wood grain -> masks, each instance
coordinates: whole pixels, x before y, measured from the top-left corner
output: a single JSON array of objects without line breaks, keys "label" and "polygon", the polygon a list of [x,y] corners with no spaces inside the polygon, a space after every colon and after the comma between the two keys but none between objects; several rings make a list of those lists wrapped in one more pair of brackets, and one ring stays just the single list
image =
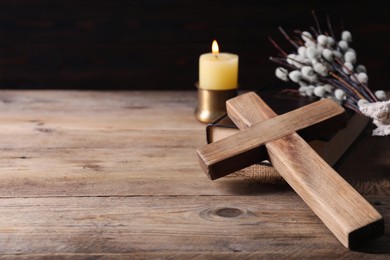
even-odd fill
[{"label": "wood grain", "polygon": [[[342,178],[297,134],[294,133],[268,143],[267,142],[266,147],[272,164],[282,176],[341,242],[345,246],[349,248],[354,248],[367,241],[382,235],[384,231],[384,223],[381,215],[355,190]],[[229,116],[236,125],[241,129],[246,129],[250,128],[257,123],[267,119],[276,117],[276,115],[259,96],[252,92],[240,96],[227,101],[227,109]]]},{"label": "wood grain", "polygon": [[[206,178],[197,162],[196,149],[206,143],[205,126],[195,119],[196,92],[177,91],[156,92],[32,91],[2,91],[0,97],[0,259],[89,259],[93,258],[168,259],[210,259],[323,258],[389,258],[390,234],[387,229],[384,236],[353,251],[344,248],[288,185],[259,183],[245,176],[228,176],[213,182]],[[374,189],[366,191],[365,196],[383,216],[386,222],[390,221],[389,196]],[[386,164],[387,143],[381,138],[383,153],[375,154],[376,161],[368,153],[365,158],[374,170]],[[355,180],[351,173],[349,180],[356,185],[365,183],[364,179]],[[358,149],[366,149],[370,143],[363,142]],[[368,172],[368,166],[362,173],[373,176],[376,172]]]},{"label": "wood grain", "polygon": [[264,149],[264,144],[270,142],[299,130],[341,114],[345,111],[343,108],[331,100],[321,100],[271,119],[253,124],[251,127],[227,138],[212,143],[198,149],[199,162],[202,168],[210,179],[214,180],[263,160],[267,159]]},{"label": "wood grain", "polygon": [[[338,242],[311,212],[307,210],[303,202],[294,194],[285,195],[269,193],[260,197],[254,196],[180,196],[95,197],[37,198],[17,198],[2,200],[0,230],[0,254],[17,255],[29,254],[36,255],[65,255],[72,252],[77,256],[99,253],[103,256],[113,254],[120,254],[132,256],[148,254],[162,256],[170,254],[180,258],[180,254],[186,254],[204,258],[209,255],[233,257],[227,253],[241,253],[247,256],[270,257],[326,257],[357,256],[362,254],[351,252],[340,246]],[[388,209],[389,198],[384,198],[382,209]],[[372,196],[370,200],[375,201],[378,197]]]}]

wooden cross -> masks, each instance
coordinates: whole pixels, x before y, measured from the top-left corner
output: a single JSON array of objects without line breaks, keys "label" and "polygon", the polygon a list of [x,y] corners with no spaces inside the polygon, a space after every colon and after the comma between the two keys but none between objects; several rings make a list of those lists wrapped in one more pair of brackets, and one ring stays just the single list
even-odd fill
[{"label": "wooden cross", "polygon": [[229,137],[207,145],[197,150],[201,167],[211,179],[215,179],[248,166],[264,157],[264,151],[268,152],[269,159],[274,167],[286,181],[297,193],[346,248],[355,248],[364,242],[382,235],[384,231],[384,222],[382,217],[372,205],[368,202],[318,155],[295,131],[327,119],[344,112],[344,109],[331,100],[321,100],[282,115],[277,116],[261,98],[256,93],[251,92],[229,100],[226,104],[229,116],[241,131]]}]

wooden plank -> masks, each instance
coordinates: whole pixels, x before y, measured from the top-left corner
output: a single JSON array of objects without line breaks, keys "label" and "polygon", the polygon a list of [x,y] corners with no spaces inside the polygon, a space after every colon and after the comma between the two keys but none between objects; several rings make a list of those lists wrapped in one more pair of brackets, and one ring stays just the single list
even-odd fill
[{"label": "wooden plank", "polygon": [[[384,222],[382,216],[355,190],[342,178],[297,134],[294,133],[268,143],[267,142],[266,147],[272,164],[289,184],[299,195],[341,242],[345,246],[349,248],[354,248],[371,239],[376,238],[384,233]],[[252,92],[234,98],[227,101],[227,109],[229,116],[236,125],[241,129],[249,129],[257,123],[277,116],[258,95]]]},{"label": "wooden plank", "polygon": [[[0,176],[0,197],[37,196],[96,196],[123,195],[127,196],[140,195],[193,195],[226,194],[226,187],[211,183],[207,180],[198,165],[196,158],[195,149],[162,147],[158,148],[142,147],[136,148],[100,149],[61,149],[21,149],[3,150],[0,162],[2,169]],[[250,181],[245,183],[250,186]]]},{"label": "wooden plank", "polygon": [[[206,179],[198,166],[195,149],[205,143],[205,125],[198,122],[193,116],[196,96],[194,92],[145,92],[127,92],[113,93],[109,92],[19,91],[2,91],[0,96],[2,112],[0,116],[0,149],[2,153],[0,160],[2,171],[0,175],[0,197],[74,196],[99,196],[120,195],[125,196],[146,195],[226,195],[237,189],[241,193],[251,193],[263,185],[254,184],[244,177],[233,178],[217,183],[211,183]],[[270,187],[262,187],[268,191]]]},{"label": "wooden plank", "polygon": [[[96,254],[98,252],[103,255],[118,254],[140,255],[147,254],[165,255],[187,254],[199,257],[211,254],[242,252],[250,256],[262,256],[275,257],[280,256],[316,258],[327,257],[331,258],[359,256],[365,256],[339,246],[338,242],[297,196],[291,193],[287,196],[278,194],[265,193],[260,196],[192,196],[90,197],[45,198],[20,198],[2,199],[0,209],[0,254],[15,255],[73,254],[80,255]],[[366,250],[373,252],[386,252],[383,246],[388,245],[389,232],[377,244],[367,245]],[[388,215],[390,202],[389,197],[383,196],[379,197],[371,196],[370,201],[382,201],[379,209]]]},{"label": "wooden plank", "polygon": [[34,126],[42,126],[46,124],[53,124],[57,127],[78,129],[82,128],[93,129],[99,128],[112,131],[134,129],[138,130],[157,129],[171,130],[188,129],[203,131],[204,125],[194,120],[193,114],[196,104],[196,99],[192,92],[166,92],[164,96],[158,92],[123,92],[117,93],[111,92],[43,91],[36,92],[32,91],[19,92],[15,91],[2,91],[0,97],[0,107],[4,113],[0,114],[0,119],[8,129],[15,125],[17,129],[22,122]]}]

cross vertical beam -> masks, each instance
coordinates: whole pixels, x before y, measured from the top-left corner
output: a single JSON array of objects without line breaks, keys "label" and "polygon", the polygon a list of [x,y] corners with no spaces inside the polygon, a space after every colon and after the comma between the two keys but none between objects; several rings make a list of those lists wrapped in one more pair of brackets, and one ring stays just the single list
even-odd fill
[{"label": "cross vertical beam", "polygon": [[[382,217],[370,203],[369,203],[319,156],[298,134],[293,133],[277,140],[265,144],[267,150],[272,164],[281,175],[340,241],[345,247],[353,248],[365,240],[374,238],[382,234],[384,229],[384,225]],[[227,102],[227,111],[233,122],[241,129],[249,128],[254,124],[273,117],[277,116],[261,98],[252,92],[247,94],[240,96]]]}]

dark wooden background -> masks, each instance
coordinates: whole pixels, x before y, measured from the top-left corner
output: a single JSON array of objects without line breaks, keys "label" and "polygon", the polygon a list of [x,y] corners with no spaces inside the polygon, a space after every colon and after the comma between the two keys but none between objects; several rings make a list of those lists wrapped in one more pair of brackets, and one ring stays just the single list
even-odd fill
[{"label": "dark wooden background", "polygon": [[311,10],[315,9],[321,21],[325,21],[325,14],[330,13],[335,29],[339,28],[342,20],[346,28],[352,32],[354,40],[353,47],[358,51],[358,60],[369,68],[370,87],[374,89],[390,89],[388,82],[390,30],[388,1],[373,0],[369,1],[317,1],[284,1],[206,1],[192,0],[188,1],[170,0],[163,1],[151,0],[118,1],[106,0],[87,1],[65,0],[0,0],[0,88],[23,89],[193,89],[198,75],[198,58],[201,53],[209,52],[211,41],[215,38],[220,42],[221,50],[240,54],[240,81],[242,88],[251,89],[279,83],[274,76],[275,65],[268,61],[268,57],[276,52],[267,40],[268,35],[274,37],[284,46],[288,46],[278,33],[277,28],[280,24],[288,31],[295,29],[307,29],[313,24]]}]

